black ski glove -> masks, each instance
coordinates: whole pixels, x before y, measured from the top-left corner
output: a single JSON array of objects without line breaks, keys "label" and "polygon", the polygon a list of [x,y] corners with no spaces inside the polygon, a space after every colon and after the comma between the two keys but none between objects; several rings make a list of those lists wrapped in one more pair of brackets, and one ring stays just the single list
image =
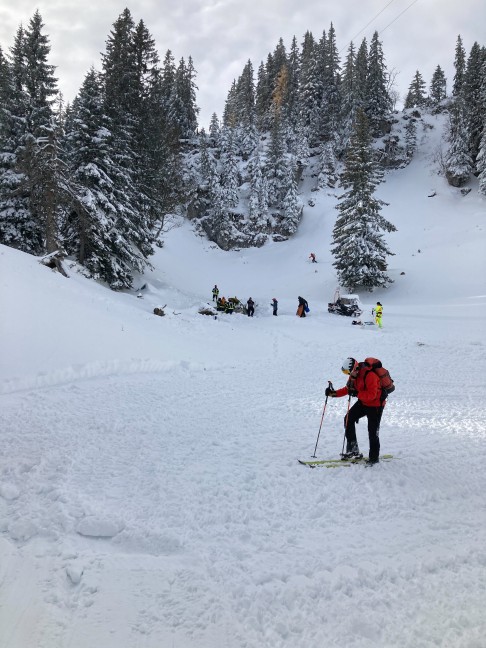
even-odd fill
[{"label": "black ski glove", "polygon": [[329,387],[327,387],[325,391],[325,396],[328,397],[336,397],[336,391],[333,389]]}]

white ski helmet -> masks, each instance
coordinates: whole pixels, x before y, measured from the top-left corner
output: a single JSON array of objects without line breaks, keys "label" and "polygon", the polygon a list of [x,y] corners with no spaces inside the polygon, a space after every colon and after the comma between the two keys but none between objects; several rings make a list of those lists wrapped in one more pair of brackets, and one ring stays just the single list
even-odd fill
[{"label": "white ski helmet", "polygon": [[357,364],[357,362],[354,358],[350,357],[349,357],[343,362],[342,367],[342,372],[348,375],[352,373],[352,372],[355,368]]}]

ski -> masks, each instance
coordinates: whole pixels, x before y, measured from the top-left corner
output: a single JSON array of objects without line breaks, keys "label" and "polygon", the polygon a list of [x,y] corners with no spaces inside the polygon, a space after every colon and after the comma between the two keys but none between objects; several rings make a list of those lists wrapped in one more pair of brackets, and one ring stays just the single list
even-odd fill
[{"label": "ski", "polygon": [[[361,458],[336,459],[312,460],[304,460],[298,459],[298,462],[302,465],[308,466],[312,468],[321,466],[330,468],[339,467],[347,467],[353,464],[362,464],[366,462],[368,458],[366,456]],[[380,460],[385,462],[390,461],[394,456],[390,454],[380,455]]]}]

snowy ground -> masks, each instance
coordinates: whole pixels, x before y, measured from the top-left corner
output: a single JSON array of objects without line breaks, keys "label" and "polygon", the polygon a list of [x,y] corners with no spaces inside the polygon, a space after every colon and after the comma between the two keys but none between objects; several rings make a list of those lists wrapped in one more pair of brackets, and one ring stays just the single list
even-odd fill
[{"label": "snowy ground", "polygon": [[[484,506],[486,449],[485,365],[486,277],[485,203],[474,190],[465,198],[436,174],[431,157],[440,134],[437,124],[409,168],[389,175],[379,194],[391,204],[384,213],[400,230],[391,236],[393,287],[363,297],[366,321],[377,298],[384,304],[384,329],[352,327],[349,319],[328,315],[326,306],[336,287],[329,252],[335,198],[321,194],[314,208],[307,207],[300,232],[291,242],[225,254],[184,226],[170,232],[165,247],[157,253],[142,297],[113,293],[70,270],[70,280],[45,268],[34,258],[0,247],[0,378],[2,454],[0,458],[0,648],[337,648],[483,648],[486,644],[486,518]],[[360,466],[308,469],[295,461],[313,454],[328,380],[342,386],[341,362],[346,356],[380,356],[398,385],[385,411],[381,428],[382,450],[396,458],[369,469]],[[216,282],[224,294],[257,301],[256,318],[222,315],[215,319],[197,314]],[[340,455],[346,398],[329,402],[317,450],[320,458]],[[295,317],[298,294],[309,300],[311,314],[304,320]],[[357,426],[361,449],[367,451],[366,426]],[[271,317],[270,299],[279,299],[279,317]],[[167,304],[165,318],[154,317],[152,309]],[[317,253],[318,265],[307,262],[310,251]]]}]

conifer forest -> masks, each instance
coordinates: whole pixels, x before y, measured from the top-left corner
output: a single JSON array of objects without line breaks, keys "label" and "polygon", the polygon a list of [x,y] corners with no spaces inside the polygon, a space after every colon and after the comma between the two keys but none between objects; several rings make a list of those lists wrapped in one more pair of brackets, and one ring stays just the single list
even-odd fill
[{"label": "conifer forest", "polygon": [[467,53],[460,36],[450,45],[455,77],[448,80],[438,64],[431,79],[424,79],[417,68],[400,111],[396,109],[398,96],[377,31],[371,39],[349,44],[341,61],[333,23],[319,35],[308,32],[286,45],[281,39],[255,70],[250,58],[228,90],[223,115],[213,114],[207,131],[198,125],[197,64],[189,54],[177,62],[169,49],[162,58],[147,25],[125,9],[112,25],[98,69],[88,69],[73,103],[64,104],[50,57],[49,35],[38,10],[25,27],[19,27],[12,42],[0,46],[0,243],[40,256],[58,252],[80,264],[85,274],[118,290],[132,287],[135,273],[142,273],[175,216],[192,219],[197,229],[224,250],[264,245],[267,240],[284,241],[297,232],[306,201],[299,188],[304,175],[313,179],[314,191],[335,191],[337,200],[332,246],[335,270],[342,286],[369,289],[388,285],[387,260],[392,253],[383,235],[396,229],[387,216],[387,205],[374,194],[387,169],[405,167],[413,157],[417,138],[417,121],[423,111],[448,113],[447,147],[443,150],[441,169],[451,186],[463,187],[473,175],[479,178],[479,191],[486,196],[486,47],[476,42]]}]

